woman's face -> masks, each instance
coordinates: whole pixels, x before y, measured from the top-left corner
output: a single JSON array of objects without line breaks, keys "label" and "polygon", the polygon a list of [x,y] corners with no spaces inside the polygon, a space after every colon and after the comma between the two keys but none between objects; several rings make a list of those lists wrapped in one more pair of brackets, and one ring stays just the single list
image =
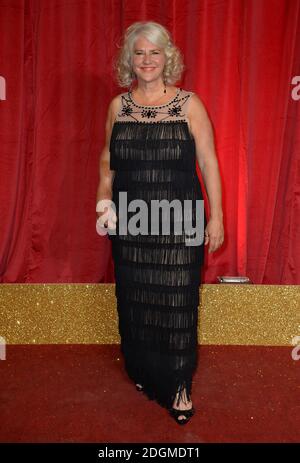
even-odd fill
[{"label": "woman's face", "polygon": [[136,40],[134,45],[133,54],[133,61],[132,59],[133,70],[138,78],[147,82],[150,82],[159,78],[162,78],[163,71],[166,59],[163,49],[160,48],[142,36],[139,36]]}]

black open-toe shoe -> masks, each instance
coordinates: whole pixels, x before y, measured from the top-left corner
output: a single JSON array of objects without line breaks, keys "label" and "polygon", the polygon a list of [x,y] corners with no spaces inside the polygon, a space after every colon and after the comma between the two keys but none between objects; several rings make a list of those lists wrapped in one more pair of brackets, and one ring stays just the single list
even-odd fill
[{"label": "black open-toe shoe", "polygon": [[[193,406],[191,409],[185,410],[174,409],[173,407],[169,409],[170,414],[175,420],[178,424],[183,425],[187,423],[194,414],[195,413],[195,409]],[[179,416],[183,416],[186,418],[180,418],[179,420]]]},{"label": "black open-toe shoe", "polygon": [[137,391],[142,392],[143,390],[143,386],[139,384],[136,384],[136,387]]}]

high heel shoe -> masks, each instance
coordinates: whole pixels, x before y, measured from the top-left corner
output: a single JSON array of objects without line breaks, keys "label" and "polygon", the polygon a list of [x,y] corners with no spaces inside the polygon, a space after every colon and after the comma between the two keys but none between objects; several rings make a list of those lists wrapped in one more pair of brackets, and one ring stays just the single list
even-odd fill
[{"label": "high heel shoe", "polygon": [[143,386],[139,384],[136,384],[136,387],[137,391],[142,392],[143,390]]},{"label": "high heel shoe", "polygon": [[[174,418],[177,423],[181,425],[186,424],[195,413],[195,409],[193,406],[191,409],[185,410],[181,410],[171,407],[169,410],[170,415]],[[186,418],[183,418],[179,419],[179,416],[183,416]]]}]

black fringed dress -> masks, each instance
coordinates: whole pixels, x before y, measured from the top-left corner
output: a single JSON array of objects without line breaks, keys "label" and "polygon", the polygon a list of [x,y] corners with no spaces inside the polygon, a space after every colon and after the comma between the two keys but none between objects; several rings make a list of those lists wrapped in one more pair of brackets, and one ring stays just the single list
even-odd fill
[{"label": "black fringed dress", "polygon": [[[187,246],[185,233],[176,234],[171,226],[169,234],[162,234],[163,216],[159,221],[159,234],[121,234],[119,228],[121,217],[128,220],[140,210],[138,206],[135,212],[126,210],[119,200],[119,192],[127,192],[127,206],[133,199],[142,199],[149,207],[152,200],[158,201],[179,199],[182,203],[186,199],[192,200],[193,227],[195,226],[196,200],[203,200],[202,190],[196,171],[195,141],[190,131],[185,113],[191,93],[178,87],[176,96],[169,103],[159,106],[144,106],[136,104],[129,91],[121,95],[121,106],[113,127],[110,143],[110,168],[115,171],[112,199],[115,203],[118,220],[116,234],[110,236],[115,272],[115,288],[122,351],[128,376],[135,382],[143,385],[144,391],[150,400],[155,400],[161,405],[168,408],[172,407],[177,391],[180,399],[184,387],[189,400],[191,396],[192,377],[197,365],[198,340],[197,335],[200,277],[204,256],[204,244]],[[171,209],[171,224],[178,219]],[[201,213],[204,223],[202,235],[206,224],[205,213]],[[149,231],[152,217],[147,213]]]}]

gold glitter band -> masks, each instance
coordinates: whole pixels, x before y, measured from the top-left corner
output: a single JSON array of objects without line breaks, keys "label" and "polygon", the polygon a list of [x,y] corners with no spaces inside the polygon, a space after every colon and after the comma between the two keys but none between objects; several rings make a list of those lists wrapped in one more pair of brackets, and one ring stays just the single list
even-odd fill
[{"label": "gold glitter band", "polygon": [[[7,344],[91,343],[108,344],[120,343],[114,284],[1,284],[0,335]],[[211,284],[203,284],[200,288],[200,298],[198,336],[199,344],[262,345],[291,345],[293,337],[300,336],[300,297],[299,286],[293,285]]]}]

